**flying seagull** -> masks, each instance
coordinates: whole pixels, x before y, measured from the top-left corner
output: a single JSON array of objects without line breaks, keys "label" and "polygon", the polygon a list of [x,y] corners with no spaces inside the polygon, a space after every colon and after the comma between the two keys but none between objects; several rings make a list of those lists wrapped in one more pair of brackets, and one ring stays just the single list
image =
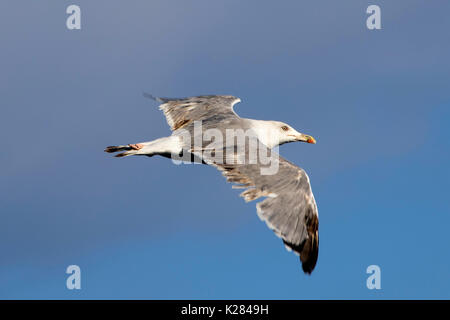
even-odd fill
[{"label": "flying seagull", "polygon": [[[233,188],[247,189],[240,195],[248,202],[264,196],[264,200],[256,204],[258,215],[283,241],[287,249],[299,255],[303,271],[308,274],[312,272],[317,262],[319,241],[318,234],[318,210],[311,188],[309,178],[305,171],[275,153],[272,149],[282,144],[297,141],[317,143],[312,136],[300,133],[287,124],[276,121],[269,121],[241,118],[233,111],[233,106],[242,100],[236,97],[227,95],[213,95],[182,98],[158,98],[148,94],[144,95],[161,103],[159,107],[163,112],[172,131],[170,136],[146,142],[107,147],[104,151],[109,153],[125,151],[116,155],[118,157],[137,155],[151,156],[158,155],[169,158],[182,158],[193,162],[197,161],[216,167],[226,177],[228,182],[234,183]],[[254,138],[244,139],[218,139],[219,136],[225,137],[230,130],[252,132]],[[275,169],[270,172],[263,171],[268,168],[266,160],[263,164],[261,153],[268,154],[270,165],[276,164]],[[206,132],[213,132],[215,139],[206,137]],[[199,134],[198,126],[200,122],[202,130]]]}]

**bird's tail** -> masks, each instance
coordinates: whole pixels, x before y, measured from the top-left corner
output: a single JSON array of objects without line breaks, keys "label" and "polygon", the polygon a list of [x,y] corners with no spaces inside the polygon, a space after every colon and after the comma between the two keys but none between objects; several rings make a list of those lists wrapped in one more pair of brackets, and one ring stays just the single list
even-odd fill
[{"label": "bird's tail", "polygon": [[129,145],[121,145],[117,146],[110,146],[106,147],[104,151],[108,153],[112,153],[121,151],[125,151],[127,152],[120,153],[115,155],[115,157],[123,157],[127,156],[134,155],[144,154],[143,150],[137,150],[133,148]]},{"label": "bird's tail", "polygon": [[133,149],[127,145],[121,145],[119,146],[110,146],[106,147],[104,151],[108,153],[112,153],[120,151],[129,150]]},{"label": "bird's tail", "polygon": [[169,156],[172,154],[179,154],[182,149],[178,136],[169,136],[146,142],[142,142],[135,144],[124,145],[114,146],[110,146],[106,147],[104,151],[108,153],[112,153],[122,151],[126,151],[115,155],[115,157],[122,157],[134,155],[142,155],[151,156],[156,155]]}]

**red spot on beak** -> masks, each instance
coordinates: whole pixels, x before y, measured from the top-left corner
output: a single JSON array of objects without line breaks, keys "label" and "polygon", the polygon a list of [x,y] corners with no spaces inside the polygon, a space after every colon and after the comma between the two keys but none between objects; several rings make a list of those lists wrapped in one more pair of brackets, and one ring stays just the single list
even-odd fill
[{"label": "red spot on beak", "polygon": [[312,137],[309,137],[307,141],[307,143],[309,143],[316,144],[316,140]]}]

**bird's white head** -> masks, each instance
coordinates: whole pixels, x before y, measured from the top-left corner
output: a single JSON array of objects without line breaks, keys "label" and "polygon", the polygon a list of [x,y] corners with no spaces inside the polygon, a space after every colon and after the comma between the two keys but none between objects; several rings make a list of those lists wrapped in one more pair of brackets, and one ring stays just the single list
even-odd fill
[{"label": "bird's white head", "polygon": [[292,142],[304,142],[316,144],[316,140],[312,136],[298,132],[293,128],[287,124],[282,122],[276,121],[259,121],[257,126],[258,130],[258,139],[270,148],[287,143]]}]

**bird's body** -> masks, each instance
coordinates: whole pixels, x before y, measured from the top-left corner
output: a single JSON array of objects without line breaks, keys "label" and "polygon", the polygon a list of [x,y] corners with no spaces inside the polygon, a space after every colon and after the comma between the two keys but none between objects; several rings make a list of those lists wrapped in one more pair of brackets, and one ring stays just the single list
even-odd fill
[{"label": "bird's body", "polygon": [[234,111],[233,106],[241,100],[232,96],[202,96],[178,99],[150,97],[162,103],[161,107],[173,132],[171,136],[147,142],[118,146],[106,147],[105,152],[126,151],[115,156],[144,155],[149,156],[158,155],[184,161],[199,161],[213,166],[220,170],[229,182],[236,183],[234,187],[247,189],[241,194],[247,202],[262,197],[266,198],[257,204],[258,215],[283,241],[287,248],[300,256],[304,273],[311,273],[315,266],[318,254],[318,212],[307,174],[303,170],[279,156],[271,149],[283,143],[298,141],[316,143],[312,137],[298,132],[286,124],[276,121],[266,121],[240,118]]}]

